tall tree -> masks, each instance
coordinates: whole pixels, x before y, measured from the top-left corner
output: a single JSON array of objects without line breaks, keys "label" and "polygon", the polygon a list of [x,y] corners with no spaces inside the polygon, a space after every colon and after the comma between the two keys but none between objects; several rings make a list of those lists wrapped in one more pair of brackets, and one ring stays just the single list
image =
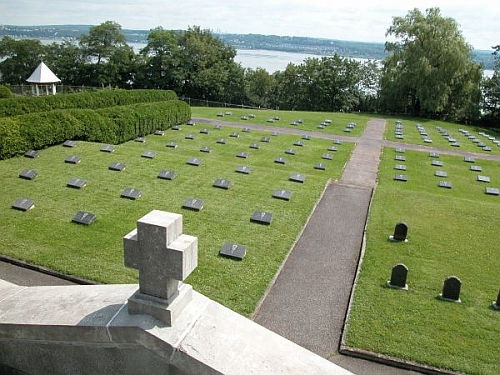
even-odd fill
[{"label": "tall tree", "polygon": [[26,83],[26,80],[36,68],[40,62],[44,58],[47,51],[46,47],[38,40],[27,39],[17,40],[5,35],[0,42],[0,82],[17,85]]},{"label": "tall tree", "polygon": [[419,9],[413,9],[404,17],[395,17],[386,34],[395,40],[391,42],[386,42],[386,50],[389,54],[383,62],[383,71],[381,81],[381,102],[384,108],[392,111],[409,112],[415,115],[438,115],[444,119],[457,120],[476,118],[479,114],[477,104],[480,89],[481,67],[472,60],[472,46],[466,42],[459,29],[458,25],[454,19],[441,16],[439,8],[430,8],[423,14]]},{"label": "tall tree", "polygon": [[485,119],[489,122],[498,126],[498,122],[500,119],[500,51],[500,45],[498,45],[493,47],[494,51],[495,59],[494,71],[492,76],[484,79],[483,84],[484,101],[483,104],[482,109],[484,113]]}]

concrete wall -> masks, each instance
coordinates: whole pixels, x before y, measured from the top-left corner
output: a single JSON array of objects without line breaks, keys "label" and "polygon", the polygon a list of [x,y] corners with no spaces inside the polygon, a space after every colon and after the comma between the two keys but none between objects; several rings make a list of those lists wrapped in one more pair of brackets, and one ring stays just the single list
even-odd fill
[{"label": "concrete wall", "polygon": [[31,375],[44,374],[56,375],[61,374],[164,374],[169,375],[210,374],[315,374],[346,375],[351,373],[195,292],[192,302],[188,305],[172,327],[167,327],[161,322],[147,315],[129,315],[126,300],[138,289],[137,285],[53,286],[49,287],[20,287],[0,281],[0,363]]}]

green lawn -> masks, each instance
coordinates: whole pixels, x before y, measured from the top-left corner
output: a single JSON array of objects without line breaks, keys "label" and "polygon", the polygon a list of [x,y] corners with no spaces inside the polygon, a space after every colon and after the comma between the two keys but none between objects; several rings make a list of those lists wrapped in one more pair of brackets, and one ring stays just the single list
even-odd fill
[{"label": "green lawn", "polygon": [[[334,161],[321,159],[333,142],[316,138],[306,141],[303,147],[292,146],[299,136],[253,131],[248,133],[227,126],[218,131],[208,126],[209,134],[201,134],[202,125],[191,126],[183,125],[180,131],[170,130],[163,136],[149,135],[145,143],[131,142],[116,146],[115,153],[100,152],[101,144],[79,142],[75,148],[56,146],[41,151],[39,158],[18,157],[0,162],[1,185],[0,190],[0,230],[2,234],[0,253],[63,272],[106,283],[137,283],[137,271],[123,267],[122,237],[134,228],[138,219],[153,209],[182,213],[184,222],[184,233],[199,237],[199,266],[187,281],[200,292],[245,315],[250,315],[296,239],[329,179],[337,179],[355,144],[345,142],[334,154]],[[226,240],[248,246],[247,257],[241,261],[220,257],[218,252]],[[89,226],[71,223],[72,217],[81,210],[97,214],[97,220]],[[250,218],[255,210],[273,213],[274,217],[270,226],[251,223]],[[26,213],[9,208],[20,197],[35,200],[35,208]],[[204,200],[204,209],[199,212],[182,209],[184,200],[191,197]],[[143,195],[135,201],[119,197],[125,188],[137,188]],[[86,179],[88,185],[80,190],[66,187],[66,183],[73,177]],[[293,192],[290,202],[271,197],[275,189],[285,189]],[[35,169],[39,175],[31,181],[18,178],[19,173],[26,168]],[[171,181],[156,178],[162,169],[175,170],[176,178]],[[216,178],[228,179],[233,183],[228,190],[212,187]],[[288,181],[292,172],[307,175],[304,184]],[[108,167],[113,161],[127,164],[123,172],[109,171]],[[82,160],[77,166],[63,162],[70,155],[78,155]],[[234,172],[238,165],[251,166],[251,174],[246,175]],[[185,163],[191,157],[201,158],[202,163],[198,168]],[[140,156],[145,151],[156,151],[156,157],[150,160]],[[288,162],[284,165],[274,163],[277,156],[283,156]],[[320,161],[327,165],[327,171],[313,169]],[[248,152],[248,159],[236,158],[238,152]],[[167,148],[166,142],[178,142],[178,148]],[[202,146],[211,146],[211,153],[199,152]],[[295,148],[296,155],[284,154],[286,148]],[[224,146],[215,142],[223,136],[228,141]],[[260,149],[249,149],[250,143],[259,143]],[[234,131],[239,131],[240,138],[228,137]],[[263,136],[270,137],[270,143],[260,142]],[[195,140],[185,139],[186,134],[194,134]]]},{"label": "green lawn", "polygon": [[[403,154],[398,153],[392,148],[385,148],[379,174],[379,183],[374,196],[367,231],[367,244],[348,326],[347,342],[349,346],[470,374],[498,374],[497,360],[500,312],[493,310],[490,305],[496,299],[500,286],[498,275],[500,264],[498,241],[498,229],[500,222],[500,196],[485,195],[485,186],[500,188],[500,163],[478,160],[474,164],[482,167],[482,173],[469,171],[470,165],[461,157],[440,155],[436,160],[427,153],[407,151]],[[462,280],[461,304],[445,302],[437,298],[442,289],[444,279],[453,275]],[[384,286],[390,277],[391,269],[396,263],[404,263],[409,269],[408,277],[409,291],[392,290]],[[409,243],[395,243],[388,241],[388,236],[393,233],[395,223],[405,221],[409,227]],[[408,182],[398,182],[393,179],[396,172],[408,175]],[[437,187],[440,180],[449,180],[453,184],[451,189]],[[477,174],[491,177],[491,183],[476,182]],[[442,178],[434,176],[436,170],[447,171],[448,177]],[[405,164],[408,171],[402,172],[394,169],[395,164]],[[405,155],[406,162],[394,161],[394,155]],[[443,167],[431,166],[431,160],[443,161]]]},{"label": "green lawn", "polygon": [[[340,134],[350,136],[360,136],[364,131],[367,121],[374,116],[347,113],[308,112],[296,111],[262,110],[234,108],[226,108],[226,109],[206,107],[192,107],[192,117],[199,117],[217,119],[221,121],[240,122],[244,125],[245,123],[272,126],[295,128],[312,131],[316,131],[331,134]],[[333,122],[322,130],[317,127],[327,119]],[[355,127],[349,132],[344,131],[349,123],[354,123]],[[302,124],[291,125],[291,123],[302,119]],[[267,120],[280,117],[272,123]],[[224,114],[223,118],[216,115],[220,113]],[[240,120],[244,116],[249,118],[246,120]],[[253,115],[256,117],[249,117]]]}]

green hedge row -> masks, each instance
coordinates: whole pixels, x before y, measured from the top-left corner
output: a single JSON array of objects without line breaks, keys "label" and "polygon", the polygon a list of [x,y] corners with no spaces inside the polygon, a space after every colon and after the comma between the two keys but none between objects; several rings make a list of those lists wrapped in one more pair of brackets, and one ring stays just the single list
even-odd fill
[{"label": "green hedge row", "polygon": [[6,117],[23,115],[41,112],[46,112],[51,110],[77,108],[84,109],[95,109],[141,103],[145,103],[176,100],[177,96],[175,92],[168,90],[100,90],[98,91],[86,92],[38,97],[17,97],[4,99],[0,101],[0,117]]},{"label": "green hedge row", "polygon": [[0,159],[5,159],[25,153],[29,149],[37,150],[61,143],[68,139],[117,144],[152,133],[156,130],[165,130],[176,124],[186,123],[191,118],[191,110],[187,103],[177,100],[171,100],[162,102],[133,104],[133,105],[111,107],[96,110],[88,109],[79,109],[57,110],[5,118],[0,118]]}]

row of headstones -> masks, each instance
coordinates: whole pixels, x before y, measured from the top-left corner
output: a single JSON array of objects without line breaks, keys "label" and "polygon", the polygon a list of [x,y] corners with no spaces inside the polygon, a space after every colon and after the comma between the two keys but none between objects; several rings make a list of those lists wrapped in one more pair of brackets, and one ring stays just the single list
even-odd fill
[{"label": "row of headstones", "polygon": [[[485,194],[492,195],[500,195],[500,189],[492,187],[485,187]],[[491,180],[489,176],[477,175],[476,177],[476,181],[481,182],[490,183]],[[451,189],[453,184],[449,181],[441,180],[439,183],[439,187]],[[394,176],[394,180],[404,182],[408,181],[407,175],[401,174],[397,174]],[[445,178],[448,177],[447,172],[443,171],[435,171],[434,175],[441,178]],[[432,160],[431,165],[438,167],[444,167],[444,162],[437,160]],[[482,172],[481,166],[471,165],[469,170],[475,172]],[[471,163],[475,163],[475,158],[468,156],[464,156],[464,162]],[[395,169],[401,171],[406,171],[406,165],[402,164],[396,164]],[[395,160],[402,162],[406,161],[406,157],[402,155],[395,155]],[[430,152],[429,156],[434,159],[439,158],[439,154],[435,152]],[[400,148],[396,148],[395,151],[397,153],[404,153],[406,149]]]},{"label": "row of headstones", "polygon": [[[319,129],[323,129],[332,123],[331,119],[326,119],[320,123],[317,127]],[[257,117],[252,113],[250,114],[241,116],[240,119],[245,121]],[[267,121],[269,123],[273,123],[281,120],[280,116],[273,116],[275,117],[268,118]],[[349,132],[355,127],[355,123],[350,122],[343,131]],[[290,125],[295,126],[302,125],[304,120],[298,119],[291,122]],[[229,112],[221,112],[217,113],[217,117],[221,117],[228,116],[232,115],[232,112],[228,111]]]},{"label": "row of headstones", "polygon": [[[462,282],[457,276],[451,276],[444,279],[442,291],[439,295],[440,299],[453,302],[461,302],[460,295]],[[409,289],[407,282],[408,268],[405,264],[399,263],[392,267],[391,276],[390,280],[386,284],[388,287],[398,289],[405,290]],[[496,301],[493,301],[492,306],[495,310],[500,310],[500,290],[499,292]]]},{"label": "row of headstones", "polygon": [[[460,298],[461,280],[454,276],[452,276],[445,279],[442,292],[440,295],[441,299],[449,301],[460,302]],[[390,287],[404,290],[408,290],[407,278],[408,268],[402,263],[396,265],[392,268],[391,277],[386,285]],[[398,222],[395,226],[393,234],[389,238],[390,241],[403,242],[407,242],[408,225],[403,222]],[[500,291],[497,299],[493,304],[494,309],[500,309]]]},{"label": "row of headstones", "polygon": [[[484,142],[483,142],[471,133],[463,129],[459,129],[459,132],[462,134],[473,143],[484,151],[490,152],[493,150]],[[482,136],[487,138],[500,148],[500,141],[496,140],[496,138],[492,136],[490,136],[483,132],[479,132],[478,134]]]}]

